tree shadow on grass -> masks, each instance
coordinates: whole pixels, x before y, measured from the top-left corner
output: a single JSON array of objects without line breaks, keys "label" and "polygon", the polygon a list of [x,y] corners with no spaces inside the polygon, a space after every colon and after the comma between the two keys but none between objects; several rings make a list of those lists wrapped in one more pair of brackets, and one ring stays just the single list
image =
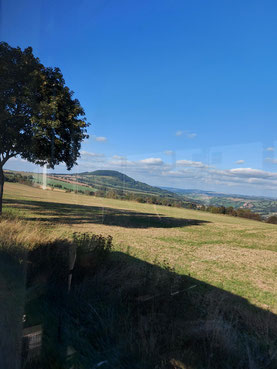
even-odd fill
[{"label": "tree shadow on grass", "polygon": [[86,223],[101,224],[111,226],[118,226],[126,228],[148,228],[152,227],[157,228],[169,228],[190,226],[208,223],[208,221],[193,219],[166,217],[158,213],[145,213],[128,210],[104,207],[69,204],[39,201],[19,200],[5,199],[3,204],[10,206],[17,207],[23,210],[29,210],[36,216],[32,217],[28,217],[28,220],[67,224],[82,224]]},{"label": "tree shadow on grass", "polygon": [[[254,305],[244,298],[187,275],[181,275],[175,272],[166,262],[159,265],[154,265],[121,252],[112,252],[111,262],[98,271],[91,279],[87,279],[88,285],[93,285],[100,297],[101,303],[107,298],[107,304],[113,302],[118,303],[130,320],[126,327],[126,331],[131,330],[136,326],[137,342],[132,342],[137,350],[142,349],[152,363],[153,367],[161,368],[180,369],[186,368],[195,369],[230,369],[277,368],[277,315]],[[124,324],[123,319],[119,317],[119,324]],[[121,295],[119,299],[115,298],[117,294]],[[124,308],[129,305],[129,310]]]},{"label": "tree shadow on grass", "polygon": [[[51,360],[59,360],[60,355],[65,357],[64,344],[73,348],[73,358],[85,369],[95,368],[101,366],[105,369],[240,369],[275,369],[277,365],[276,349],[277,331],[277,315],[252,305],[246,299],[186,275],[180,275],[167,265],[153,265],[121,252],[113,252],[91,267],[82,259],[78,259],[73,270],[71,290],[68,294],[67,279],[70,273],[68,269],[61,274],[61,252],[68,241],[47,245],[41,245],[41,249],[28,259],[28,267],[33,271],[27,279],[28,285],[24,286],[24,264],[16,261],[14,257],[9,261],[7,257],[2,261],[4,254],[0,254],[0,276],[5,283],[0,283],[0,292],[7,292],[5,301],[9,301],[15,310],[11,316],[12,309],[8,310],[10,326],[5,325],[0,338],[8,348],[16,348],[15,342],[6,338],[16,334],[18,340],[23,327],[20,320],[23,312],[26,314],[25,331],[31,326],[35,327],[42,326],[41,366],[27,366],[32,369],[39,367],[46,369],[52,369]],[[48,286],[39,290],[39,298],[30,298],[30,290],[40,284]],[[21,285],[22,292],[16,305],[15,292],[19,290],[17,284]],[[0,308],[0,324],[4,315]],[[84,272],[81,280],[78,271]],[[8,274],[8,263],[12,266]],[[24,287],[28,298],[24,298]],[[78,266],[78,260],[84,267]],[[57,278],[51,278],[57,274]]]}]

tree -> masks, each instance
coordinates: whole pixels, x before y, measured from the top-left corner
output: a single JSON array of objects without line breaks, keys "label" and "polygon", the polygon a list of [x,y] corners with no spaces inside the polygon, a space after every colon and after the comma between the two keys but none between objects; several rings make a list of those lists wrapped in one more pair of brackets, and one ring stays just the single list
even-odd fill
[{"label": "tree", "polygon": [[18,155],[22,158],[39,165],[47,165],[51,168],[60,163],[64,162],[69,171],[77,162],[82,141],[88,137],[86,128],[90,125],[86,121],[84,110],[78,100],[73,98],[73,93],[66,85],[62,74],[59,68],[46,68],[37,57],[35,59],[31,46],[22,51],[19,47],[14,48],[1,41],[0,46],[0,215],[2,211],[2,201],[4,182],[4,176],[3,167],[10,158]]}]

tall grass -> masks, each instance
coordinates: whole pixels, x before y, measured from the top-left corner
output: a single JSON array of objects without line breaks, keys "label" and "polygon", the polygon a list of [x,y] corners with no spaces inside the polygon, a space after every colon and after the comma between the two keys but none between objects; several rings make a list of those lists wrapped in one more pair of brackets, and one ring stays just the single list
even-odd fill
[{"label": "tall grass", "polygon": [[21,247],[26,249],[30,249],[34,247],[39,244],[54,240],[58,235],[52,232],[48,232],[46,228],[42,224],[40,225],[38,221],[32,225],[30,222],[28,223],[24,220],[22,216],[22,212],[18,211],[19,210],[8,208],[10,209],[4,209],[3,214],[0,218],[0,248],[7,247]]},{"label": "tall grass", "polygon": [[[154,368],[167,369],[277,369],[277,321],[275,315],[252,306],[245,300],[189,277],[178,275],[167,261],[154,265],[148,264],[129,255],[113,251],[111,238],[87,234],[76,234],[71,238],[62,239],[38,223],[32,225],[15,216],[4,216],[0,222],[0,294],[0,327],[5,334],[0,337],[0,355],[20,358],[20,320],[25,313],[27,324],[43,323],[44,345],[40,364],[44,369],[63,368],[87,369],[100,367],[106,369]],[[63,256],[72,245],[76,248],[77,254],[70,292],[65,288]],[[9,368],[7,360],[2,360],[2,367]],[[70,348],[71,353],[69,357],[64,354]],[[35,286],[47,286],[38,290]]]}]

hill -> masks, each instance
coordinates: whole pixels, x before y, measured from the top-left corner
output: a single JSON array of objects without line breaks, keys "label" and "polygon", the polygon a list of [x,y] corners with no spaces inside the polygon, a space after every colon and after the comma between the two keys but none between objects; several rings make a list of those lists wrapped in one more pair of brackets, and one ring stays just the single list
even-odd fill
[{"label": "hill", "polygon": [[186,197],[167,190],[152,186],[134,179],[120,172],[112,170],[98,170],[90,172],[84,172],[76,174],[48,174],[44,179],[42,174],[37,173],[9,171],[5,171],[6,180],[10,182],[19,182],[25,184],[31,184],[49,187],[67,191],[71,191],[106,197],[137,200],[140,202],[149,202],[166,205],[188,207],[195,206],[194,201],[188,200]]},{"label": "hill", "polygon": [[[152,186],[142,182],[134,180],[134,179],[120,172],[111,170],[97,170],[92,172],[85,172],[78,174],[72,176],[77,179],[81,182],[93,186],[104,186],[108,188],[111,188],[125,191],[138,192],[150,194],[155,194],[161,196],[173,197],[176,198],[176,194],[167,190]],[[66,177],[64,174],[62,177]]]}]

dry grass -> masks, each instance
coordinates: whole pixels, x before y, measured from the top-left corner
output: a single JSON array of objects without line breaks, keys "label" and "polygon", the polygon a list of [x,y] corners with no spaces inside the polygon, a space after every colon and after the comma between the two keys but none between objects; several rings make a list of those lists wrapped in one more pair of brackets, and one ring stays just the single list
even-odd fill
[{"label": "dry grass", "polygon": [[[200,280],[246,298],[252,303],[277,313],[277,252],[277,226],[249,220],[191,210],[187,210],[126,201],[101,198],[43,190],[17,184],[7,183],[5,189],[5,198],[9,207],[17,207],[24,212],[25,219],[32,225],[38,219],[49,229],[48,236],[67,235],[75,231],[82,232],[89,232],[106,235],[112,235],[116,249],[124,252],[128,249],[130,254],[139,259],[154,263],[165,260],[181,274],[188,274]],[[183,220],[187,219],[202,222],[197,225],[184,225],[175,223],[176,218]],[[165,217],[172,220],[171,226],[164,226]],[[23,230],[22,236],[18,231],[18,237],[26,237]],[[138,217],[145,222],[141,224],[137,222]]]},{"label": "dry grass", "polygon": [[[276,299],[276,226],[243,219],[194,211],[68,194],[42,190],[16,184],[7,184],[5,198],[5,214],[0,223],[0,237],[3,247],[11,248],[18,245],[28,250],[38,245],[50,243],[60,238],[71,238],[73,232],[82,231],[113,236],[115,249],[110,260],[102,265],[80,285],[73,286],[70,304],[66,311],[70,334],[76,334],[76,352],[90,354],[94,368],[98,362],[107,361],[112,368],[130,368],[197,369],[251,369],[264,367],[272,369],[276,367],[276,346],[277,328],[276,315],[250,305],[248,301],[273,312],[277,312]],[[24,307],[24,281],[17,279],[19,293],[6,300],[6,309],[0,310],[8,312],[16,305],[16,316],[22,315]],[[0,290],[6,294],[10,291],[10,284],[0,285]],[[5,264],[1,258],[1,271],[3,274]],[[0,327],[5,318],[3,313],[0,320]],[[7,342],[0,350],[4,352]]]},{"label": "dry grass", "polygon": [[27,250],[31,249],[38,245],[43,241],[43,243],[52,242],[58,237],[57,233],[52,233],[48,230],[45,229],[44,225],[40,224],[33,224],[27,223],[23,220],[16,219],[16,221],[12,219],[2,219],[0,222],[0,240],[1,238],[0,248],[6,245],[10,245],[10,247],[17,245]]}]

